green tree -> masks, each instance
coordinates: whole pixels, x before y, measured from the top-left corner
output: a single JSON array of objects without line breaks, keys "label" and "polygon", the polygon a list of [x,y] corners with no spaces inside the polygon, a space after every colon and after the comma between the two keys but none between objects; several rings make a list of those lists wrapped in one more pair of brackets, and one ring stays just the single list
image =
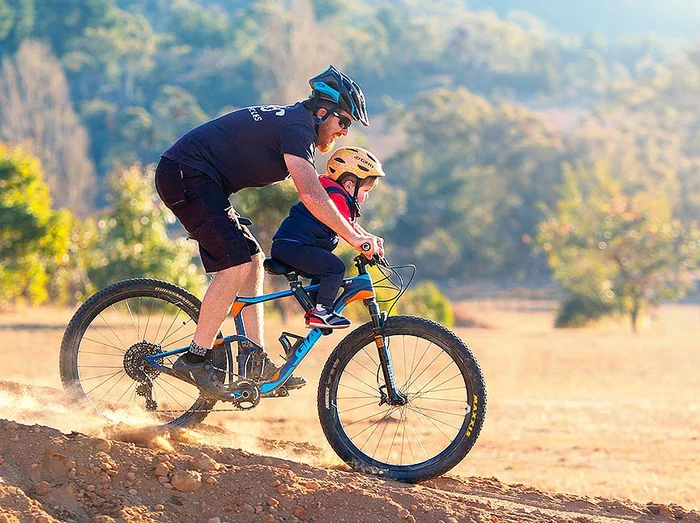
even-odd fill
[{"label": "green tree", "polygon": [[67,211],[54,212],[51,208],[51,200],[38,159],[27,154],[19,149],[0,144],[0,305],[24,302],[37,305],[48,298],[47,287],[51,277],[46,265],[59,258],[66,253],[72,218]]},{"label": "green tree", "polygon": [[397,207],[396,227],[391,231],[398,255],[405,260],[410,259],[418,264],[421,276],[437,278],[524,271],[534,265],[526,239],[534,236],[542,215],[539,205],[555,202],[560,175],[561,142],[544,121],[526,109],[506,104],[496,106],[462,88],[453,90],[437,89],[422,95],[404,116],[401,126],[408,138],[406,146],[385,162],[392,183],[404,188],[407,199],[405,206]]},{"label": "green tree", "polygon": [[615,312],[629,318],[636,332],[639,317],[662,300],[682,296],[692,283],[691,272],[697,268],[700,237],[697,230],[684,228],[678,220],[673,219],[667,203],[646,193],[625,193],[621,185],[611,178],[604,166],[599,166],[595,171],[567,169],[561,199],[539,228],[538,245],[546,253],[554,277],[569,295],[560,311],[560,315],[575,313],[579,322],[587,309],[591,310],[590,319]]},{"label": "green tree", "polygon": [[108,179],[109,191],[107,198],[110,208],[97,222],[96,240],[99,248],[82,254],[87,257],[88,277],[98,289],[124,278],[145,277],[164,279],[198,293],[202,292],[205,281],[202,271],[193,261],[195,253],[196,242],[188,242],[184,237],[174,240],[167,235],[167,225],[175,220],[170,212],[160,201],[155,192],[152,167],[144,168],[137,164],[127,169],[115,170]]},{"label": "green tree", "polygon": [[47,288],[50,302],[62,305],[73,305],[83,302],[93,293],[98,290],[88,276],[89,263],[93,258],[90,254],[99,250],[96,220],[92,217],[82,220],[73,217],[71,224],[66,252],[46,262],[46,270],[51,276]]},{"label": "green tree", "polygon": [[92,210],[95,190],[95,178],[94,167],[88,155],[89,138],[74,110],[67,82],[61,66],[47,45],[33,40],[25,40],[15,56],[3,58],[0,70],[0,140],[20,144],[33,154],[40,158],[46,182],[49,186],[57,206],[69,208],[72,212],[84,215]]}]

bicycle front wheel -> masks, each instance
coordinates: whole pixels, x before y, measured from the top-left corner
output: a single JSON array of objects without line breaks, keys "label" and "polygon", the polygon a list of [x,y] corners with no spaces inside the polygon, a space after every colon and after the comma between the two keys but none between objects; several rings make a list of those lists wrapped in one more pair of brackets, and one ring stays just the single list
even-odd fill
[{"label": "bicycle front wheel", "polygon": [[386,389],[371,324],[364,324],[344,338],[330,356],[321,375],[318,394],[318,409],[320,421],[330,445],[346,463],[357,470],[408,482],[418,482],[443,474],[459,463],[473,447],[483,425],[486,405],[485,383],[480,368],[470,350],[454,333],[427,319],[408,316],[388,317],[385,326],[385,342],[389,350],[397,387],[406,400],[405,405],[392,405],[387,402]]},{"label": "bicycle front wheel", "polygon": [[[65,331],[60,350],[60,372],[63,385],[79,401],[89,406],[113,422],[136,420],[142,423],[144,414],[153,422],[171,427],[191,427],[201,422],[217,402],[201,396],[196,387],[159,371],[144,362],[144,358],[188,345],[194,333],[202,302],[187,291],[170,283],[151,279],[130,279],[110,285],[90,297],[76,312]],[[214,366],[226,370],[227,358],[224,350],[214,349]],[[171,367],[177,356],[171,356],[160,359],[161,365]],[[148,406],[144,392],[149,385],[154,403]]]}]

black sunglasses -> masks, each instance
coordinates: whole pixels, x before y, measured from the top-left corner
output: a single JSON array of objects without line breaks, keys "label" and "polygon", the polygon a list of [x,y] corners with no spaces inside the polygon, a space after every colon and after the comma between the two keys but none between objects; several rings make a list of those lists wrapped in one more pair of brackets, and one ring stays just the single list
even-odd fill
[{"label": "black sunglasses", "polygon": [[334,111],[330,114],[338,118],[340,127],[343,129],[347,129],[351,126],[352,122],[353,121],[349,118],[345,116]]}]

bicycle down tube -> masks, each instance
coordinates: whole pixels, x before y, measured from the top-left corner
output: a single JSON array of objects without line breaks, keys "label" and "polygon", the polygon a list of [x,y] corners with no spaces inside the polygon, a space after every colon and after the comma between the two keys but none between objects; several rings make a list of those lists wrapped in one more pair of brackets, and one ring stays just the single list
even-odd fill
[{"label": "bicycle down tube", "polygon": [[[244,377],[247,358],[252,351],[260,347],[247,337],[241,313],[245,307],[287,297],[294,296],[304,306],[304,297],[308,300],[308,293],[319,289],[319,284],[304,286],[299,285],[295,288],[255,297],[237,297],[232,306],[231,310],[237,334],[215,340],[215,346],[228,344],[229,380],[233,381],[233,369],[237,368],[239,377]],[[381,334],[382,319],[376,302],[371,278],[365,271],[357,276],[345,279],[342,285],[343,291],[334,303],[334,311],[339,314],[352,302],[362,300],[368,305],[375,330],[378,349],[389,396],[393,401],[400,402],[400,396],[397,396],[388,350],[384,345]],[[272,395],[287,379],[310,351],[323,334],[323,329],[317,327],[311,330],[307,336],[301,341],[285,363],[271,380],[260,385],[260,392],[263,397]],[[146,357],[150,365],[159,370],[168,373],[169,369],[161,365],[158,360],[187,351],[188,346],[166,352]],[[239,354],[237,358],[237,365],[233,365],[233,357],[230,347],[233,342],[238,342]]]}]

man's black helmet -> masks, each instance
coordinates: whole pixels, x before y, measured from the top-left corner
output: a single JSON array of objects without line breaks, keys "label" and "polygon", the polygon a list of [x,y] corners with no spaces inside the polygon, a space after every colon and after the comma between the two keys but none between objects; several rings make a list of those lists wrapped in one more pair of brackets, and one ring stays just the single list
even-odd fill
[{"label": "man's black helmet", "polygon": [[335,102],[339,107],[349,113],[353,119],[360,122],[365,126],[369,126],[369,121],[366,108],[365,97],[360,86],[332,65],[330,65],[328,69],[308,81],[312,89],[312,97],[318,97]]}]

